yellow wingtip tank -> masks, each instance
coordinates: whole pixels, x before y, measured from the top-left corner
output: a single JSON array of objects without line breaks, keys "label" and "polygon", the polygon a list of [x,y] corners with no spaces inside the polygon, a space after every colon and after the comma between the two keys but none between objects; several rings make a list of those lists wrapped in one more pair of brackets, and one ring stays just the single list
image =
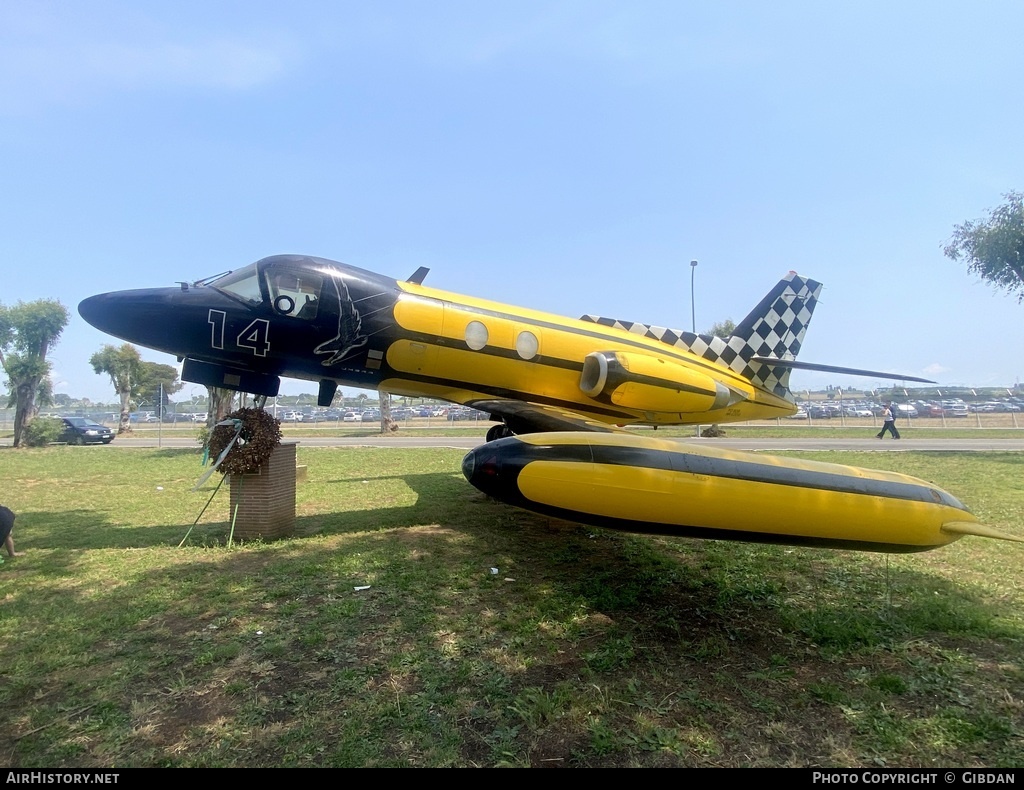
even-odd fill
[{"label": "yellow wingtip tank", "polygon": [[683,443],[622,434],[585,434],[579,432],[534,434],[489,442],[466,455],[462,471],[472,484],[494,498],[529,510],[584,523],[629,531],[717,539],[901,553],[923,551],[946,545],[967,534],[1024,541],[980,524],[970,511],[952,495],[923,480],[906,475],[851,466],[695,446]]}]

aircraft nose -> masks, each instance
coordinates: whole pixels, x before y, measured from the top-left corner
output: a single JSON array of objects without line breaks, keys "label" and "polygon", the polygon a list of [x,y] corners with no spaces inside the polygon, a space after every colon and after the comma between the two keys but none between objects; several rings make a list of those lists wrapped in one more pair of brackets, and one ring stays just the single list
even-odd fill
[{"label": "aircraft nose", "polygon": [[84,320],[94,327],[103,331],[107,331],[105,327],[105,317],[110,312],[106,307],[108,293],[89,297],[80,302],[78,306],[79,313]]},{"label": "aircraft nose", "polygon": [[152,301],[139,293],[130,291],[99,294],[83,300],[78,307],[79,314],[92,326],[106,333],[123,339],[132,340],[139,330],[154,319]]},{"label": "aircraft nose", "polygon": [[79,313],[89,324],[105,333],[129,342],[171,353],[177,353],[177,347],[194,339],[190,336],[207,328],[202,320],[206,314],[180,302],[179,292],[174,289],[143,289],[104,293],[84,299],[78,306]]}]

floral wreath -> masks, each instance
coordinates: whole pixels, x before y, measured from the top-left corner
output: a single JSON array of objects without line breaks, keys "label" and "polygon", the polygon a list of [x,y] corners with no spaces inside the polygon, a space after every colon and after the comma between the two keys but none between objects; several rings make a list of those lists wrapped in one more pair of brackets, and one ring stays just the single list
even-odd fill
[{"label": "floral wreath", "polygon": [[[238,475],[255,472],[265,464],[281,441],[282,435],[279,421],[263,409],[246,407],[238,409],[229,414],[221,424],[216,425],[210,435],[208,447],[210,456],[216,459],[231,443],[237,434],[237,439],[217,468],[221,473]],[[235,423],[227,422],[233,420],[240,421]]]}]

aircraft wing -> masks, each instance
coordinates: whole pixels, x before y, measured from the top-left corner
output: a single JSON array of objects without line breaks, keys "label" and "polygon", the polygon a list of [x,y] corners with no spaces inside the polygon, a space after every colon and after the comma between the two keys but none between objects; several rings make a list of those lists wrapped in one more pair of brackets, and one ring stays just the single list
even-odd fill
[{"label": "aircraft wing", "polygon": [[560,431],[613,432],[625,432],[621,428],[596,420],[571,410],[550,406],[509,399],[474,400],[467,405],[503,419],[508,427],[516,434]]}]

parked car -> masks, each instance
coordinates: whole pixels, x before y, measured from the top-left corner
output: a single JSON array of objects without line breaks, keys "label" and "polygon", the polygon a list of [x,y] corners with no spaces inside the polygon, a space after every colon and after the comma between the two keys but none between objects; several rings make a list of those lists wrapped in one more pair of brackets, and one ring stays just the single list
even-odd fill
[{"label": "parked car", "polygon": [[195,413],[191,415],[192,422],[197,423],[206,423],[208,418],[208,413]]},{"label": "parked car", "polygon": [[489,419],[487,413],[468,407],[454,407],[448,410],[447,417],[448,421],[456,421],[465,420],[476,421]]},{"label": "parked car", "polygon": [[346,411],[341,419],[345,422],[356,422],[360,421],[360,415],[353,411]]},{"label": "parked car", "polygon": [[92,443],[99,443],[108,444],[113,441],[114,435],[111,429],[87,418],[76,417],[62,418],[64,429],[60,436],[59,441],[80,445]]}]

